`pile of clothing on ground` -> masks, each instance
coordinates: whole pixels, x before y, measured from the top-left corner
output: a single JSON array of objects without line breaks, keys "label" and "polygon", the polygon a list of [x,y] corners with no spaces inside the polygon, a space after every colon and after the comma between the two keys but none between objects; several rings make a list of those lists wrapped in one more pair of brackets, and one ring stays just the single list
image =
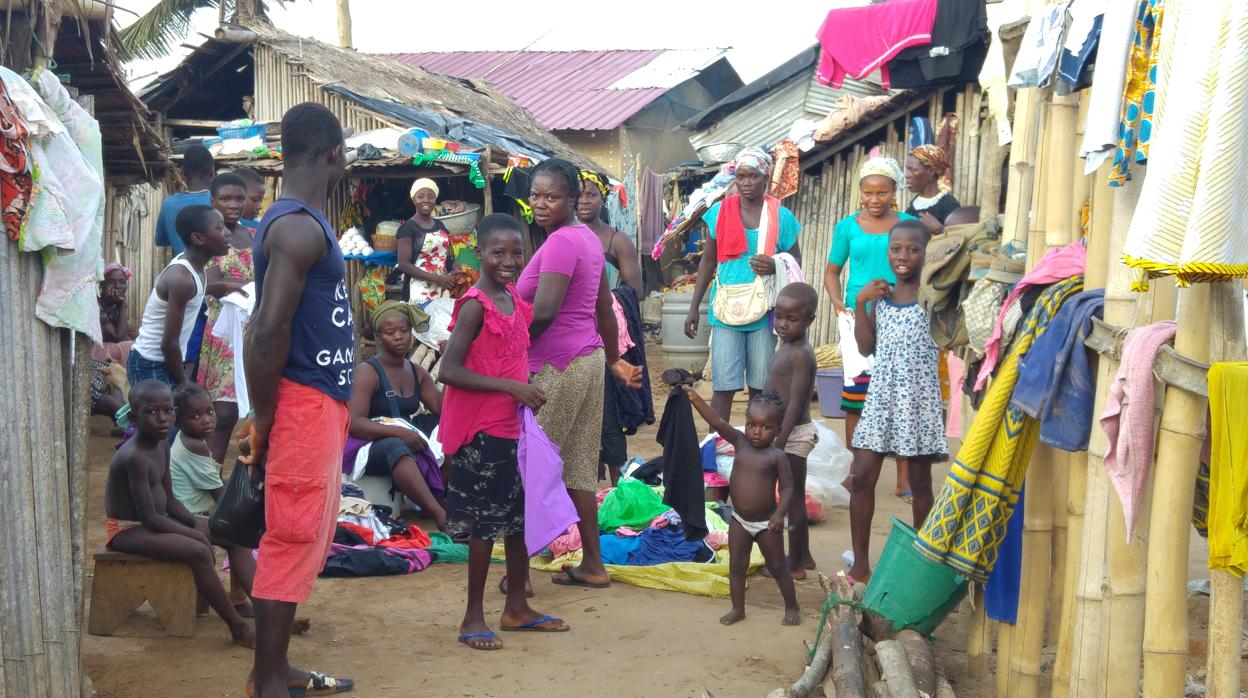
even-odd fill
[{"label": "pile of clothing on ground", "polygon": [[[728,594],[727,535],[731,508],[720,502],[704,502],[700,508],[707,533],[687,525],[684,517],[664,501],[664,486],[652,486],[638,478],[624,477],[617,486],[598,492],[600,541],[603,560],[613,580],[645,587],[720,597]],[[572,526],[530,562],[534,569],[555,571],[580,562],[582,542],[577,526]],[[750,570],[763,564],[756,547],[751,555]],[[495,557],[502,557],[501,542],[495,547]]]},{"label": "pile of clothing on ground", "polygon": [[363,498],[363,491],[351,484],[343,484],[335,536],[321,577],[357,577],[408,574],[420,571],[435,562],[464,564],[467,560],[467,546],[453,542],[448,536],[439,532],[428,534],[417,525],[404,523],[396,517],[390,507],[371,503]]}]

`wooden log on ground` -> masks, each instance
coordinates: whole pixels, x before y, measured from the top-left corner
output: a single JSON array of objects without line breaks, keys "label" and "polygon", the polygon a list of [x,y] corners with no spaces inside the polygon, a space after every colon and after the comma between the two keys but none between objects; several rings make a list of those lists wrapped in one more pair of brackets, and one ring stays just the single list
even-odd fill
[{"label": "wooden log on ground", "polygon": [[[887,685],[889,698],[918,698],[919,695],[905,647],[898,640],[891,640],[876,644],[877,659],[884,681]],[[837,696],[842,695],[838,692]]]},{"label": "wooden log on ground", "polygon": [[885,681],[879,681],[872,685],[872,698],[891,698],[891,694]]},{"label": "wooden log on ground", "polygon": [[[829,618],[835,617],[833,628],[832,667],[831,676],[837,698],[867,697],[867,686],[863,672],[863,645],[855,613],[850,606],[840,605],[834,609]],[[854,592],[852,587],[844,577],[839,575],[831,583],[833,591],[842,598],[854,599]],[[821,574],[821,581],[827,578]]]},{"label": "wooden log on ground", "polygon": [[892,623],[881,616],[871,611],[867,611],[862,614],[862,620],[859,626],[861,632],[873,641],[878,642],[895,639],[896,633]]},{"label": "wooden log on ground", "polygon": [[926,638],[916,631],[907,629],[897,633],[896,639],[905,649],[910,665],[916,688],[920,693],[929,696],[934,696],[937,688],[937,679],[936,662],[931,644]]}]

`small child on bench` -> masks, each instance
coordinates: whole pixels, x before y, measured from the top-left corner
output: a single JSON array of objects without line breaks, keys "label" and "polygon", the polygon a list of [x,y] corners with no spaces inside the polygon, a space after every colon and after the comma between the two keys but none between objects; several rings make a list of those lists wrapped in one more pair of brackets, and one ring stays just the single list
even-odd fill
[{"label": "small child on bench", "polygon": [[113,551],[143,556],[158,560],[187,564],[191,568],[198,591],[226,623],[236,644],[250,648],[255,644],[255,629],[237,613],[218,575],[206,518],[192,516],[173,495],[170,474],[168,437],[176,422],[173,395],[169,387],[159,380],[147,379],[132,387],[129,397],[131,419],[137,430],[135,437],[122,444],[109,467],[105,493],[106,531],[105,547]]}]

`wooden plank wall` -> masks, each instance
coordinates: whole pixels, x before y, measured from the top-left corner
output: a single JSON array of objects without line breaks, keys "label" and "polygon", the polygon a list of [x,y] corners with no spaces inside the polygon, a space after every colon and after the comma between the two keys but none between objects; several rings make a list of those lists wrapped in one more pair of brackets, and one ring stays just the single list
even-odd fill
[{"label": "wooden plank wall", "polygon": [[[800,242],[803,272],[807,281],[819,291],[821,299],[828,297],[823,287],[823,278],[835,223],[859,209],[857,173],[874,148],[879,147],[881,155],[892,157],[903,163],[907,152],[909,116],[927,115],[936,128],[944,114],[942,91],[934,94],[929,101],[907,115],[884,124],[874,133],[817,165],[813,171],[804,172],[797,193],[784,202],[803,226]],[[979,192],[984,184],[979,178],[980,135],[985,132],[980,115],[981,94],[975,86],[968,86],[956,94],[956,109],[959,119],[957,147],[951,168],[954,178],[952,193],[964,205],[975,205],[979,200]],[[821,302],[808,336],[813,347],[837,342],[838,333],[830,302]],[[899,204],[904,208],[910,197],[903,189],[899,194]]]},{"label": "wooden plank wall", "polygon": [[137,329],[144,305],[158,275],[168,263],[171,256],[171,248],[155,246],[156,219],[166,191],[164,184],[152,185],[144,183],[136,185],[114,184],[106,188],[106,207],[102,251],[105,262],[121,262],[134,273],[128,285],[127,304],[132,332]]}]

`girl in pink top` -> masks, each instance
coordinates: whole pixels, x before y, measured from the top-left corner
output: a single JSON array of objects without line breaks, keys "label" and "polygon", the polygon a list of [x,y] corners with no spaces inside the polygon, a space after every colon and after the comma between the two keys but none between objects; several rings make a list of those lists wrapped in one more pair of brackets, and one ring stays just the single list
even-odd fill
[{"label": "girl in pink top", "polygon": [[529,383],[528,355],[532,306],[517,295],[513,286],[524,263],[521,227],[513,217],[496,213],[483,219],[477,230],[477,251],[481,261],[481,279],[455,305],[450,337],[442,358],[440,381],[446,385],[438,434],[444,451],[452,456],[446,501],[446,531],[454,537],[470,537],[467,603],[458,640],[476,650],[496,650],[503,645],[484,619],[483,594],[495,538],[504,538],[509,584],[500,622],[500,629],[560,632],[570,629],[563,620],[534,611],[527,602],[528,557],[524,539],[524,491],[518,467],[517,446],[521,428],[518,415],[519,402],[537,411],[547,401],[541,388]]}]

